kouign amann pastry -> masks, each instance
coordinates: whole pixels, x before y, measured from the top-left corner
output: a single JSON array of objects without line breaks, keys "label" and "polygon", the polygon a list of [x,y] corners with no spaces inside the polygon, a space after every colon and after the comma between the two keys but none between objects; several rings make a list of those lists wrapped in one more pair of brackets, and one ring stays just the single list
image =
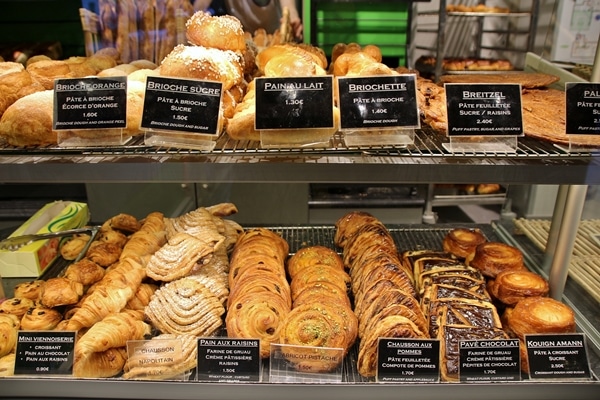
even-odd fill
[{"label": "kouign amann pastry", "polygon": [[508,270],[521,270],[525,269],[523,255],[521,251],[515,247],[510,245],[498,242],[485,242],[477,246],[473,252],[466,257],[465,261],[466,265],[474,267],[480,270],[485,277],[494,278],[501,272]]},{"label": "kouign amann pastry", "polygon": [[443,246],[444,250],[460,259],[464,259],[475,250],[476,246],[487,241],[481,230],[477,229],[457,228],[449,231],[445,236],[443,240]]}]

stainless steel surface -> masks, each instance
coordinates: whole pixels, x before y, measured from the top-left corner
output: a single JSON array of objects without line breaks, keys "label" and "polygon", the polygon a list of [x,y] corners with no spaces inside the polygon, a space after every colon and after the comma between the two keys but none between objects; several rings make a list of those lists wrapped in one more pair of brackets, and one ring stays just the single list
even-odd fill
[{"label": "stainless steel surface", "polygon": [[479,183],[486,182],[524,184],[600,184],[600,157],[591,151],[565,151],[551,144],[525,137],[519,138],[516,153],[503,153],[476,151],[449,153],[443,146],[446,137],[429,129],[417,130],[414,144],[403,147],[399,146],[345,147],[340,136],[336,135],[327,148],[261,149],[258,143],[230,140],[226,135],[218,141],[216,148],[211,151],[190,150],[147,146],[139,139],[122,147],[106,148],[66,148],[22,149],[0,148],[0,183],[75,182],[97,183],[108,182],[174,182],[178,183],[201,182],[322,182],[421,183]]},{"label": "stainless steel surface", "polygon": [[555,252],[551,266],[549,279],[550,289],[550,296],[557,300],[562,300],[564,289],[568,275],[569,264],[575,241],[577,231],[582,214],[587,186],[583,185],[570,185],[565,201],[565,205],[556,242]]}]

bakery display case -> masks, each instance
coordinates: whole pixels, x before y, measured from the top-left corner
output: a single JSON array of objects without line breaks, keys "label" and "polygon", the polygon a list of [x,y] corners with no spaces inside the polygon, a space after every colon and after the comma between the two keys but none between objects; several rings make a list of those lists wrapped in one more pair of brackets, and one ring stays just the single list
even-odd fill
[{"label": "bakery display case", "polygon": [[[67,331],[82,330],[87,349],[77,349],[78,374],[56,375],[25,373],[0,377],[0,398],[206,399],[340,397],[355,399],[374,397],[379,399],[448,397],[504,399],[508,397],[528,399],[597,399],[600,369],[600,328],[596,290],[587,280],[597,280],[600,272],[579,266],[590,261],[590,254],[581,254],[576,239],[587,187],[600,185],[600,157],[595,146],[564,147],[549,139],[530,134],[517,137],[514,152],[481,147],[450,152],[440,119],[434,119],[433,104],[440,88],[429,81],[418,81],[424,93],[422,123],[414,132],[414,141],[406,144],[380,143],[349,145],[338,130],[325,142],[306,146],[262,146],[260,132],[225,129],[208,149],[147,142],[139,132],[117,144],[63,146],[53,142],[34,145],[0,144],[0,183],[35,187],[42,184],[93,185],[100,191],[128,185],[132,197],[144,186],[143,196],[159,196],[164,187],[182,199],[181,204],[161,204],[167,215],[144,208],[140,219],[123,214],[121,203],[112,201],[110,193],[103,193],[105,213],[92,223],[114,226],[132,235],[121,242],[128,243],[140,230],[147,264],[132,256],[103,272],[112,278],[89,293],[90,302],[114,292],[118,311],[125,309],[119,301],[132,300],[146,275],[158,282],[142,306],[156,333],[173,322],[181,329],[195,330],[192,337],[225,332],[212,327],[231,318],[231,331],[244,329],[235,317],[245,305],[236,298],[229,314],[219,299],[197,312],[197,277],[189,275],[207,264],[197,262],[202,251],[232,238],[237,247],[229,260],[234,267],[226,279],[231,293],[252,298],[252,293],[235,286],[249,277],[270,277],[260,284],[271,286],[271,272],[278,278],[291,281],[301,273],[277,269],[284,258],[292,259],[308,247],[321,246],[331,254],[341,253],[350,275],[338,271],[344,296],[351,287],[355,302],[360,298],[363,317],[377,301],[372,284],[378,277],[361,270],[357,260],[377,253],[383,269],[375,273],[388,274],[410,293],[399,306],[417,305],[418,289],[426,290],[423,275],[410,276],[418,267],[401,270],[392,262],[396,248],[409,258],[422,251],[441,254],[451,233],[461,232],[517,255],[515,270],[533,281],[548,284],[539,291],[550,304],[560,304],[560,313],[567,321],[565,331],[584,334],[589,378],[538,379],[520,375],[514,379],[460,382],[451,363],[458,357],[445,349],[442,379],[378,381],[360,345],[378,342],[378,334],[352,342],[353,322],[340,322],[344,330],[339,375],[322,377],[320,373],[301,377],[275,368],[268,349],[260,364],[258,379],[196,379],[194,358],[183,374],[167,379],[129,379],[133,369],[112,371],[112,363],[124,359],[123,346],[115,349],[102,367],[92,364],[91,349],[96,343],[86,334],[103,330],[112,333],[130,328],[137,339],[151,333],[138,309],[107,315],[91,315],[85,322],[87,302],[71,310],[70,318],[62,319]],[[488,224],[424,222],[405,218],[385,225],[369,214],[349,210],[341,223],[317,222],[300,224],[290,217],[265,226],[223,221],[238,209],[226,203],[230,185],[306,185],[282,198],[276,190],[266,192],[272,198],[253,206],[267,208],[266,214],[296,213],[296,204],[305,202],[306,209],[370,206],[424,207],[444,203],[444,199],[424,196],[432,186],[479,185],[489,182],[503,188],[513,185],[559,185],[553,216],[545,225],[545,240],[532,240],[535,233],[520,221],[505,218]],[[169,261],[178,258],[167,241],[167,229],[174,238],[178,228],[191,228],[185,218],[194,213],[211,214],[211,223],[231,236],[201,240],[191,234],[177,237],[192,241],[193,256],[184,257],[185,271],[168,269]],[[467,309],[485,309],[493,323],[485,337],[508,339],[503,323],[519,336],[512,314],[500,321],[495,309],[478,297],[493,275],[466,275],[467,268],[454,258],[442,258],[450,268],[459,268],[466,273],[442,278],[476,283],[473,301],[458,306]],[[241,246],[258,238],[268,240],[255,246],[277,260],[277,265],[261,265],[263,275],[243,275],[239,261],[253,252],[243,253]],[[69,263],[65,257],[41,275],[69,286],[60,293],[83,292],[83,288],[65,281]],[[427,319],[406,323],[402,314],[396,316],[411,338],[424,339]],[[365,225],[365,236],[375,242],[363,247],[351,234],[353,216]],[[336,307],[351,321],[350,298],[342,297]],[[6,296],[11,296],[22,278],[5,278]],[[451,342],[458,324],[441,324]],[[349,202],[342,197],[347,193],[354,197],[365,194],[368,202]],[[311,67],[325,71],[321,57],[310,57]],[[169,285],[177,280],[170,274],[189,279],[188,286]],[[325,300],[317,309],[324,315],[334,315]],[[283,281],[276,281],[271,294],[285,292]],[[540,311],[533,305],[531,315],[548,317],[547,307]],[[388,327],[368,321],[385,338]],[[100,324],[104,317],[115,319],[112,329]],[[293,130],[296,138],[310,134],[306,128]],[[446,310],[427,318],[451,318]],[[211,330],[197,322],[207,316]],[[285,44],[286,51],[300,51],[296,46]],[[192,311],[179,321],[179,310]],[[377,64],[378,71],[396,72]],[[172,69],[182,66],[170,59]],[[494,284],[496,300],[502,295]],[[521,321],[528,315],[519,308]],[[237,82],[228,87],[235,94]],[[500,200],[494,196],[489,203],[497,204]],[[480,317],[466,313],[464,319]],[[164,259],[157,261],[159,248]],[[10,138],[23,139],[15,132]],[[107,267],[114,261],[102,261]]]}]

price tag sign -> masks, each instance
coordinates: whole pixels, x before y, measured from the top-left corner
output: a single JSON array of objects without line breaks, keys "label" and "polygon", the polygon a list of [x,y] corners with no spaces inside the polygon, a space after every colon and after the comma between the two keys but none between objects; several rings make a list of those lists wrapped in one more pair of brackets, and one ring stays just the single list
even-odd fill
[{"label": "price tag sign", "polygon": [[566,91],[566,134],[585,134],[587,135],[600,134],[600,84],[596,83],[566,83],[565,89]]},{"label": "price tag sign", "polygon": [[420,124],[416,95],[416,77],[413,73],[408,75],[361,77],[338,77],[338,88],[340,103],[341,126],[342,130],[361,128],[373,128],[378,129],[392,127],[418,128]]},{"label": "price tag sign", "polygon": [[459,374],[461,382],[504,381],[517,381],[521,379],[519,339],[511,339],[509,340],[471,340],[459,342],[459,353],[460,357]]},{"label": "price tag sign", "polygon": [[582,334],[564,334],[550,335],[546,334],[544,335],[526,335],[525,338],[529,367],[529,376],[533,379],[539,378],[546,379],[552,378],[567,379],[591,379],[591,374],[585,341],[585,336]]},{"label": "price tag sign", "polygon": [[219,132],[219,116],[222,93],[222,83],[218,82],[168,78],[162,77],[152,77],[147,77],[142,120],[141,124],[142,128],[161,130],[185,132],[192,132],[206,134],[215,134]]},{"label": "price tag sign", "polygon": [[519,84],[461,84],[447,83],[445,85],[448,121],[448,136],[523,136],[523,129],[521,95],[521,88]]},{"label": "price tag sign", "polygon": [[53,130],[68,130],[91,129],[124,128],[127,126],[126,116],[127,108],[127,77],[116,77],[106,78],[93,77],[89,78],[67,79],[55,79],[54,90]]},{"label": "price tag sign", "polygon": [[377,382],[435,382],[439,381],[440,372],[439,365],[439,354],[440,345],[439,340],[420,340],[389,338],[379,338],[378,345]]},{"label": "price tag sign", "polygon": [[224,382],[256,382],[260,381],[260,364],[261,360],[260,355],[259,340],[242,340],[223,338],[199,338],[198,344],[197,380],[201,381]]},{"label": "price tag sign", "polygon": [[18,333],[14,374],[17,375],[35,375],[39,374],[50,375],[72,375],[73,369],[75,337],[76,332],[54,331],[19,331]]},{"label": "price tag sign", "polygon": [[255,78],[256,90],[256,106],[255,129],[260,130],[268,130],[324,128],[331,128],[335,127],[333,113],[333,78],[329,76],[321,76],[317,77],[269,78]]}]

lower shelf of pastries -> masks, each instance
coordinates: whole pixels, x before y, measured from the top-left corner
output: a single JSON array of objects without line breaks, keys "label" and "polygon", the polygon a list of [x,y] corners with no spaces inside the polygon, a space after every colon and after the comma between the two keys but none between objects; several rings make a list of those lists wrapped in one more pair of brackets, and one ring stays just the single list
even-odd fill
[{"label": "lower shelf of pastries", "polygon": [[[487,392],[485,397],[503,399],[507,397],[524,398],[566,398],[595,398],[598,388],[597,376],[600,371],[599,350],[594,342],[590,343],[589,355],[593,380],[532,380],[525,377],[519,382],[460,383],[443,380],[438,383],[394,383],[376,384],[375,379],[365,375],[360,362],[360,343],[349,348],[343,361],[343,374],[341,382],[334,383],[304,382],[294,382],[287,384],[269,383],[268,361],[263,361],[262,382],[249,384],[220,382],[216,383],[196,382],[193,378],[188,381],[127,380],[120,376],[98,379],[34,376],[13,376],[1,378],[3,389],[0,397],[92,397],[101,392],[104,398],[189,398],[229,399],[242,397],[275,399],[284,396],[291,399],[302,399],[312,395],[322,396],[326,393],[351,399],[357,399],[372,395],[382,399],[395,398],[400,394],[415,397],[445,395],[459,396],[466,399],[480,398],[483,389]],[[472,232],[480,232],[490,242],[499,242],[512,229],[497,224],[460,226],[440,224],[435,226],[427,225],[402,225],[386,226],[385,229],[401,251],[438,251],[446,250],[444,243],[450,232],[464,231],[468,238]],[[287,255],[298,255],[301,249],[316,246],[339,250],[340,244],[346,240],[338,226],[276,226],[265,228],[284,239],[288,247],[281,250]],[[526,251],[536,249],[526,236],[515,236],[515,246]],[[597,320],[597,303],[591,304],[588,299],[584,310],[586,319]],[[539,265],[540,251],[534,251],[526,256],[526,261]],[[577,287],[568,286],[566,296],[570,299],[574,295],[585,298]],[[171,273],[169,271],[156,270],[153,274]],[[342,248],[352,247],[347,242]],[[581,315],[581,309],[576,309],[576,314]],[[247,232],[256,228],[245,228]],[[53,270],[52,274],[62,274]],[[241,270],[238,276],[243,277]]]}]

